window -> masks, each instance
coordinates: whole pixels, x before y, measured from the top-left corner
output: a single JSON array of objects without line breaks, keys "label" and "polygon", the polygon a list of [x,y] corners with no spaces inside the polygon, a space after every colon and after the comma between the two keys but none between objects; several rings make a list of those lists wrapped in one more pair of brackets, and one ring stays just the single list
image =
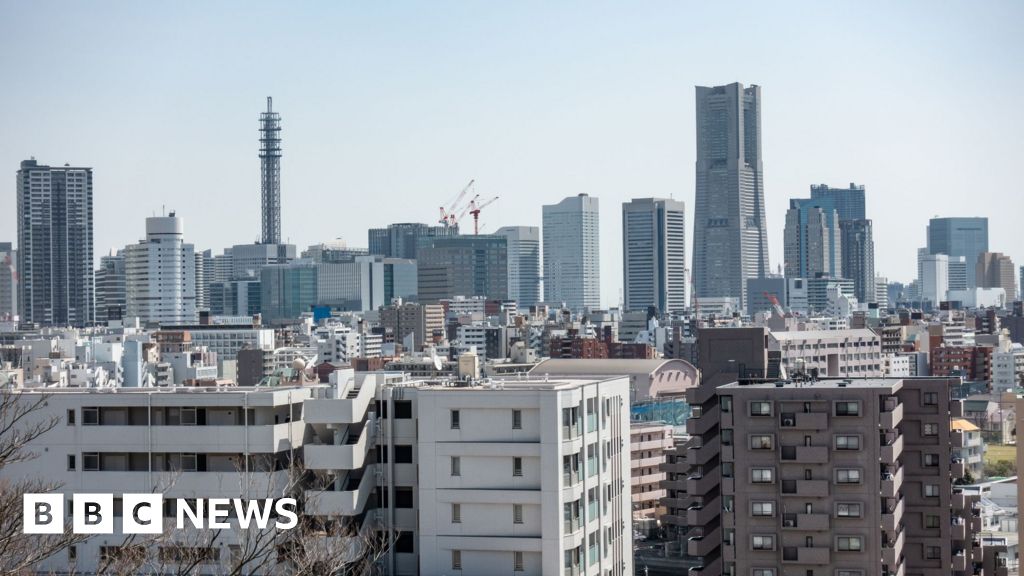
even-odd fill
[{"label": "window", "polygon": [[460,410],[450,410],[450,428],[454,430],[460,429]]},{"label": "window", "polygon": [[413,463],[413,451],[411,445],[395,445],[394,449],[395,451],[395,463]]},{"label": "window", "polygon": [[922,431],[923,436],[938,436],[938,424],[934,423],[925,423],[923,426],[923,433]]},{"label": "window", "polygon": [[927,453],[923,455],[923,466],[928,467],[937,467],[939,464],[939,458],[938,454],[931,453]]},{"label": "window", "polygon": [[773,483],[774,479],[774,470],[771,468],[753,468],[751,472],[752,478],[752,483]]},{"label": "window", "polygon": [[[396,553],[414,553],[414,541],[413,534],[410,530],[399,534],[395,542]],[[386,541],[386,535],[384,537]]]},{"label": "window", "polygon": [[862,505],[859,503],[838,503],[837,506],[836,516],[842,518],[858,518],[862,517]]},{"label": "window", "polygon": [[836,576],[864,576],[864,571],[855,569],[840,569],[836,571]]},{"label": "window", "polygon": [[927,392],[923,394],[923,405],[938,405],[938,394],[935,392]]},{"label": "window", "polygon": [[839,469],[836,473],[836,482],[839,484],[859,484],[861,481],[861,471],[858,469]]},{"label": "window", "polygon": [[720,412],[725,413],[731,413],[732,405],[732,396],[720,396]]},{"label": "window", "polygon": [[459,456],[451,456],[451,476],[461,476],[461,464]]},{"label": "window", "polygon": [[182,407],[180,410],[180,424],[184,426],[195,426],[197,423],[196,407]]},{"label": "window", "polygon": [[513,457],[512,475],[520,477],[523,476],[523,461],[522,457]]},{"label": "window", "polygon": [[99,425],[99,409],[95,407],[89,407],[87,408],[82,408],[83,420],[84,425]]},{"label": "window", "polygon": [[840,435],[835,437],[835,450],[860,450],[860,437],[853,435]]},{"label": "window", "polygon": [[76,454],[68,454],[67,457],[67,468],[70,472],[76,470]]},{"label": "window", "polygon": [[941,548],[933,546],[926,546],[925,549],[925,555],[927,559],[941,559]]},{"label": "window", "polygon": [[460,550],[451,550],[451,566],[452,570],[462,570],[462,559]]},{"label": "window", "polygon": [[844,401],[835,403],[835,416],[860,416],[860,406],[858,401]]},{"label": "window", "polygon": [[750,404],[750,416],[771,416],[771,403],[767,401],[752,401]]},{"label": "window", "polygon": [[394,403],[394,419],[412,419],[412,404],[410,400],[396,400]]},{"label": "window", "polygon": [[721,445],[726,446],[731,446],[733,438],[733,429],[726,428],[721,430],[720,439]]},{"label": "window", "polygon": [[77,548],[74,544],[68,547],[68,558],[69,562],[73,562],[77,560]]},{"label": "window", "polygon": [[513,572],[520,572],[524,571],[524,557],[523,552],[519,551],[514,551]]},{"label": "window", "polygon": [[858,536],[839,536],[837,539],[837,551],[861,551],[863,544],[862,538]]},{"label": "window", "polygon": [[513,504],[513,524],[524,524],[523,515],[523,504]]},{"label": "window", "polygon": [[940,528],[940,517],[937,515],[927,514],[929,515],[925,515],[924,522],[924,527],[929,529]]},{"label": "window", "polygon": [[183,453],[180,455],[181,469],[183,471],[189,471],[193,472],[198,470],[197,463],[197,455],[193,453]]},{"label": "window", "polygon": [[752,538],[752,546],[753,550],[774,550],[774,535],[754,535]]},{"label": "window", "polygon": [[776,576],[775,568],[754,568],[752,571],[752,576]]},{"label": "window", "polygon": [[939,497],[939,489],[937,484],[924,484],[924,497]]},{"label": "window", "polygon": [[410,509],[414,508],[414,502],[413,489],[410,487],[395,487],[395,508],[402,509]]},{"label": "window", "polygon": [[76,422],[76,413],[74,409],[68,409],[67,411],[66,422],[68,426],[73,426]]},{"label": "window", "polygon": [[750,450],[773,450],[773,439],[772,435],[752,435],[750,438]]},{"label": "window", "polygon": [[451,503],[451,523],[461,523],[461,505],[458,503]]},{"label": "window", "polygon": [[774,502],[752,502],[752,515],[756,517],[770,517],[774,516]]},{"label": "window", "polygon": [[512,410],[512,428],[516,430],[522,429],[522,410]]},{"label": "window", "polygon": [[99,461],[100,463],[99,453],[83,453],[83,471],[98,471],[100,468]]}]

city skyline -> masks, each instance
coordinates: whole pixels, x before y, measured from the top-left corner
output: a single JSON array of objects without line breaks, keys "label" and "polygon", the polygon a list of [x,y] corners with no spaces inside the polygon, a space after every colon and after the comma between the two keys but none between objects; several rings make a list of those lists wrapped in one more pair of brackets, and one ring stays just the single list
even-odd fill
[{"label": "city skyline", "polygon": [[[916,274],[916,247],[924,245],[927,220],[933,216],[988,216],[991,249],[1024,263],[1013,220],[1022,203],[1012,191],[1014,138],[1024,121],[1011,100],[1022,80],[1004,73],[1022,53],[1006,31],[1021,15],[1017,5],[994,6],[987,12],[915,10],[914,5],[888,7],[892,21],[878,26],[869,11],[817,8],[795,23],[785,22],[793,6],[750,8],[740,22],[719,22],[729,8],[658,4],[631,11],[550,8],[544,22],[534,22],[532,6],[491,8],[454,7],[436,12],[387,8],[326,8],[322,19],[307,6],[280,16],[268,4],[252,5],[240,19],[230,5],[202,12],[188,6],[148,10],[121,4],[77,5],[54,3],[39,11],[6,1],[0,4],[0,67],[12,81],[0,100],[9,137],[0,141],[0,162],[13,173],[21,161],[34,156],[42,163],[94,168],[95,258],[134,242],[145,217],[173,209],[187,222],[190,243],[215,252],[260,238],[260,185],[257,120],[269,94],[285,119],[287,151],[282,160],[282,239],[303,247],[341,237],[351,246],[364,247],[367,228],[408,221],[434,223],[436,208],[473,177],[480,192],[502,198],[480,217],[486,233],[504,226],[540,226],[540,206],[583,192],[602,200],[601,304],[617,305],[622,287],[620,204],[635,197],[672,197],[688,204],[687,222],[694,221],[694,86],[741,82],[763,86],[764,177],[770,270],[781,265],[785,202],[814,184],[865,183],[878,253],[874,271],[895,281],[909,282]],[[697,60],[692,50],[735,25],[763,49],[739,61],[731,50]],[[45,67],[27,67],[17,54],[90,71],[67,99]],[[251,55],[270,19],[280,20],[281,48],[268,57],[279,75],[268,79]],[[14,241],[14,199],[10,192],[0,213],[0,225]],[[638,39],[625,48],[613,49],[600,40],[610,32]],[[835,41],[808,52],[805,48],[827,28]],[[317,66],[336,73],[314,78],[308,73]],[[575,26],[559,37],[571,17],[590,26]],[[410,34],[409,25],[425,19],[428,24]],[[550,63],[550,53],[573,65]],[[774,25],[754,30],[758,18]],[[921,19],[908,33],[909,18]],[[524,33],[534,41],[523,49]]]}]

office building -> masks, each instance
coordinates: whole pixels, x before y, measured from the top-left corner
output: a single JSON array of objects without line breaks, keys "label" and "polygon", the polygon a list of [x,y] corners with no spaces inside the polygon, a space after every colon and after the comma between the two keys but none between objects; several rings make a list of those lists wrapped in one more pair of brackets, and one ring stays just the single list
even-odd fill
[{"label": "office building", "polygon": [[670,199],[645,198],[632,200],[622,206],[624,302],[626,310],[643,311],[652,306],[662,313],[680,312],[687,307],[686,296],[687,279],[686,252],[685,207],[683,202]]},{"label": "office building", "polygon": [[[828,310],[830,303],[830,289],[837,288],[840,295],[851,297],[854,295],[854,284],[852,280],[844,278],[837,278],[824,275],[806,279],[803,283],[806,287],[806,297],[807,309],[812,313],[823,313]],[[791,303],[798,292],[791,283],[789,291]],[[791,305],[793,309],[798,310],[799,306]]]},{"label": "office building", "polygon": [[541,301],[540,269],[540,231],[538,227],[520,226],[499,228],[494,235],[505,237],[507,242],[508,262],[508,298],[516,301],[520,309],[527,309]]},{"label": "office building", "polygon": [[760,87],[734,83],[726,86],[696,87],[697,160],[696,165],[696,195],[694,229],[693,285],[695,298],[729,297],[738,299],[741,307],[746,307],[746,279],[767,276],[769,266],[761,149],[761,120]]},{"label": "office building", "polygon": [[853,295],[861,302],[868,303],[877,302],[877,295],[875,289],[874,249],[872,221],[867,219],[855,220],[841,220],[839,224],[841,233],[842,259],[842,276],[853,281],[854,290]]},{"label": "office building", "polygon": [[[220,263],[214,262],[214,277],[219,281],[234,279],[245,279],[253,276],[259,277],[263,267],[271,265],[288,263],[296,259],[296,246],[289,244],[247,244],[243,245],[236,245],[225,251],[223,259]],[[230,270],[229,278],[223,278],[225,268]]]},{"label": "office building", "polygon": [[791,199],[786,218],[784,240],[784,268],[786,277],[810,278],[820,274],[824,274],[834,277],[841,277],[842,265],[842,251],[838,212],[831,205],[831,201],[800,199]]},{"label": "office building", "polygon": [[948,257],[948,291],[965,291],[969,290],[968,285],[968,276],[967,271],[969,266],[964,256]]},{"label": "office building", "polygon": [[[752,317],[758,313],[775,313],[776,304],[785,310],[788,306],[788,286],[791,280],[780,276],[771,276],[762,278],[752,278],[747,280],[748,307],[746,312]],[[802,279],[800,279],[803,287]]]},{"label": "office building", "polygon": [[918,284],[920,291],[920,301],[929,302],[933,308],[937,308],[941,302],[945,301],[949,287],[949,257],[945,254],[936,254],[928,253],[927,249],[920,249],[918,256],[919,275]]},{"label": "office building", "polygon": [[875,292],[875,298],[873,301],[877,303],[879,310],[884,312],[890,308],[890,304],[896,304],[894,303],[890,303],[889,296],[889,283],[887,277],[876,276],[874,280]]},{"label": "office building", "polygon": [[964,257],[968,265],[966,270],[967,280],[966,289],[977,287],[976,270],[973,264],[977,262],[980,254],[988,251],[988,219],[984,217],[952,217],[950,218],[932,218],[929,222],[927,230],[927,249],[930,254],[944,254],[950,257]]},{"label": "office building", "polygon": [[146,218],[146,239],[124,249],[126,299],[126,316],[139,318],[144,323],[176,324],[198,321],[196,303],[195,254],[193,245],[183,242],[183,221],[172,212],[167,216]]},{"label": "office building", "polygon": [[47,325],[63,325],[84,326],[94,322],[93,223],[93,185],[91,168],[65,166],[55,167],[41,165],[33,158],[22,162],[17,175],[18,283],[19,289],[18,304],[22,321]]},{"label": "office building", "polygon": [[1010,257],[1002,253],[984,252],[977,257],[975,276],[978,288],[1001,288],[1005,293],[1004,307],[1014,300],[1017,291],[1015,273],[1016,268]]},{"label": "office building", "polygon": [[811,185],[811,199],[829,201],[838,214],[840,222],[866,219],[865,196],[865,187],[851,182],[848,188],[834,188],[825,184]]},{"label": "office building", "polygon": [[99,267],[95,273],[95,291],[96,297],[95,308],[96,322],[101,323],[125,318],[127,305],[126,286],[127,281],[124,251],[119,249],[118,251],[101,257]]},{"label": "office building", "polygon": [[416,261],[382,257],[377,255],[367,256],[353,256],[350,262],[335,262],[325,261],[316,264],[318,271],[318,290],[317,303],[338,310],[364,312],[376,309],[391,302],[395,298],[413,301],[417,300],[418,286],[418,267]]},{"label": "office building", "polygon": [[421,238],[431,238],[457,236],[459,232],[458,226],[432,226],[420,223],[398,223],[389,225],[385,228],[376,228],[368,230],[368,250],[370,254],[393,258],[408,259],[417,259]]},{"label": "office building", "polygon": [[598,308],[600,304],[599,206],[598,199],[585,194],[580,194],[574,197],[568,197],[556,204],[543,206],[543,255],[544,301],[555,305],[564,304],[571,310],[581,311],[585,308]]},{"label": "office building", "polygon": [[260,300],[262,319],[265,324],[285,324],[292,323],[305,313],[310,313],[317,303],[318,287],[317,265],[309,260],[298,260],[285,264],[273,264],[262,267],[260,278],[261,294]]},{"label": "office building", "polygon": [[418,299],[422,302],[433,303],[458,296],[482,296],[492,299],[504,300],[508,298],[508,254],[507,241],[504,236],[490,235],[434,237],[421,238],[417,262]]},{"label": "office building", "polygon": [[212,316],[253,316],[262,312],[261,300],[262,296],[262,289],[260,280],[256,277],[251,277],[247,279],[237,279],[220,282],[215,282],[209,285],[209,311]]},{"label": "office building", "polygon": [[13,319],[18,313],[17,296],[18,298],[17,273],[17,253],[10,242],[0,242],[0,320]]}]

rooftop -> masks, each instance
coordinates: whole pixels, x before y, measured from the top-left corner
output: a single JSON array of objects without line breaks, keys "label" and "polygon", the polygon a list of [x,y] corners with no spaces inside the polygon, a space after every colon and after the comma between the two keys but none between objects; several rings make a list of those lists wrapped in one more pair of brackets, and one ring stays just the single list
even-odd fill
[{"label": "rooftop", "polygon": [[966,431],[971,432],[981,430],[975,425],[966,419],[959,418],[951,420],[951,430],[958,431]]},{"label": "rooftop", "polygon": [[862,378],[860,379],[829,379],[810,381],[794,381],[782,380],[774,382],[747,384],[731,383],[718,388],[755,389],[784,388],[789,389],[802,388],[825,389],[840,389],[844,388],[865,389],[875,388],[895,390],[902,387],[903,378]]},{"label": "rooftop", "polygon": [[579,387],[604,382],[614,382],[624,377],[598,378],[566,378],[552,379],[532,377],[525,378],[493,378],[480,380],[470,384],[466,384],[459,382],[419,382],[415,384],[422,390],[467,391],[545,391],[568,390]]}]

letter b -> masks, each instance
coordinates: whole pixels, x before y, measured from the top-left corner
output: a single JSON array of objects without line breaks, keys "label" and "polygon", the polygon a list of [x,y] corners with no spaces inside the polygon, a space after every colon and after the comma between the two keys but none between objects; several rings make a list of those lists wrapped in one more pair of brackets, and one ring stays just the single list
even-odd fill
[{"label": "letter b", "polygon": [[74,532],[78,534],[109,534],[113,533],[114,524],[113,519],[114,512],[113,501],[113,494],[74,494],[73,499],[73,509],[72,516]]},{"label": "letter b", "polygon": [[62,494],[36,493],[25,493],[23,499],[23,532],[27,534],[59,534],[64,532],[64,503]]}]

